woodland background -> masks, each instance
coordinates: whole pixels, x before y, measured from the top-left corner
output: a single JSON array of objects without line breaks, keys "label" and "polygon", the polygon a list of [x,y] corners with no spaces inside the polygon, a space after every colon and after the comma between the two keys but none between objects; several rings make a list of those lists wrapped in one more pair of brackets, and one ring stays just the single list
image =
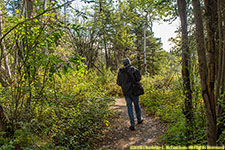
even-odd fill
[{"label": "woodland background", "polygon": [[[116,83],[116,77],[122,58],[129,57],[134,65],[142,72],[143,78],[142,82],[147,93],[141,97],[141,103],[149,113],[160,118],[165,124],[167,128],[166,132],[160,139],[168,145],[224,145],[225,139],[225,101],[224,97],[225,85],[225,46],[224,42],[225,34],[225,0],[179,0],[175,1],[167,0],[93,0],[85,1],[89,5],[81,11],[73,7],[74,0],[0,0],[0,93],[0,123],[1,127],[0,138],[1,149],[90,149],[101,137],[101,131],[110,124],[109,120],[114,114],[108,109],[115,97],[123,96]],[[161,48],[162,44],[160,39],[155,37],[152,27],[154,21],[161,20],[171,22],[176,19],[180,19],[181,25],[177,32],[177,37],[169,40],[175,44],[169,53]]]}]

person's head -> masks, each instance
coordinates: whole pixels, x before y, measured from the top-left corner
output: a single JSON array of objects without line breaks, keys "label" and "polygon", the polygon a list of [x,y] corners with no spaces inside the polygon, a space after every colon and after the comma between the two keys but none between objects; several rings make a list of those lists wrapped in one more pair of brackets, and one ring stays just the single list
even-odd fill
[{"label": "person's head", "polygon": [[123,61],[123,65],[126,66],[131,64],[129,58],[124,58]]}]

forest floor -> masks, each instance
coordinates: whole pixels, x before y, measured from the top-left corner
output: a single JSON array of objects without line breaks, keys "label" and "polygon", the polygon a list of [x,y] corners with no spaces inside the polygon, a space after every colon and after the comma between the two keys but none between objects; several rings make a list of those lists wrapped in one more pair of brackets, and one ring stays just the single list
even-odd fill
[{"label": "forest floor", "polygon": [[[136,130],[134,131],[129,130],[130,123],[129,120],[127,110],[126,103],[124,98],[119,98],[115,100],[115,104],[112,105],[111,108],[116,114],[112,119],[110,124],[108,128],[104,133],[101,142],[97,144],[97,149],[102,150],[110,149],[111,150],[129,150],[131,145],[132,146],[160,146],[164,143],[160,142],[159,142],[158,138],[162,135],[164,131],[164,127],[160,120],[153,117],[154,116],[148,115],[145,111],[143,107],[142,110],[142,117],[145,121],[141,124],[137,124],[135,127]],[[134,112],[134,116],[136,116],[135,114]]]}]

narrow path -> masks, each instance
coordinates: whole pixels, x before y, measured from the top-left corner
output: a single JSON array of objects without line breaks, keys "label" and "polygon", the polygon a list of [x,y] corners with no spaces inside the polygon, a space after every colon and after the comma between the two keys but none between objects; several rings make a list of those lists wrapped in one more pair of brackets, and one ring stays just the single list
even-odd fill
[{"label": "narrow path", "polygon": [[163,127],[162,123],[158,120],[151,116],[147,114],[146,113],[142,107],[142,116],[144,120],[143,124],[137,125],[135,126],[136,130],[135,131],[131,131],[128,129],[130,125],[128,116],[127,111],[126,103],[124,98],[118,98],[120,99],[116,99],[115,104],[111,106],[111,110],[112,108],[118,115],[119,116],[114,118],[111,122],[109,131],[105,133],[101,143],[98,144],[99,150],[104,150],[108,149],[113,150],[129,150],[130,145],[131,146],[159,146],[163,144],[157,141],[159,136],[161,136],[163,132]]}]

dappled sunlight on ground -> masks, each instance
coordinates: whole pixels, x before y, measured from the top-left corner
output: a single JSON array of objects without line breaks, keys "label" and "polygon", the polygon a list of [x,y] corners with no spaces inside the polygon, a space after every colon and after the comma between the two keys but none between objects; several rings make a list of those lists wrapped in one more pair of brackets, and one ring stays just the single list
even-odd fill
[{"label": "dappled sunlight on ground", "polygon": [[109,130],[104,133],[104,136],[102,140],[98,145],[98,149],[102,150],[107,149],[118,150],[129,149],[130,146],[136,146],[141,145],[154,146],[152,145],[159,146],[163,144],[157,141],[159,136],[162,135],[163,131],[163,126],[161,122],[160,124],[160,121],[149,115],[142,109],[142,115],[144,120],[143,124],[137,125],[135,126],[136,130],[135,131],[131,131],[128,129],[130,125],[129,121],[125,99],[121,98],[117,99],[116,98],[115,104],[111,106],[112,110],[117,112],[117,117],[113,118],[109,127]]}]

